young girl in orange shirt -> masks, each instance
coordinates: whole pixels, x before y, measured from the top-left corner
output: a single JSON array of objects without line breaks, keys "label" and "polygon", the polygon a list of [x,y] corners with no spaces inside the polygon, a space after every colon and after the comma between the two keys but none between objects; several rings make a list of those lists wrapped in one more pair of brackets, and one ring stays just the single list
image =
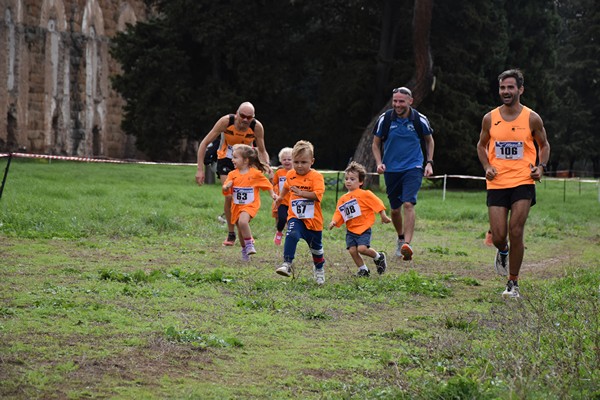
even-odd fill
[{"label": "young girl in orange shirt", "polygon": [[260,189],[268,191],[272,199],[276,199],[277,197],[273,190],[273,187],[268,178],[262,174],[269,171],[269,166],[264,163],[259,159],[257,150],[250,146],[242,144],[237,144],[233,146],[233,153],[232,162],[236,169],[229,173],[222,187],[224,195],[232,194],[231,217],[231,222],[237,226],[239,236],[242,247],[242,261],[249,261],[251,255],[256,254],[255,248],[249,223],[251,219],[255,216],[260,208]]}]

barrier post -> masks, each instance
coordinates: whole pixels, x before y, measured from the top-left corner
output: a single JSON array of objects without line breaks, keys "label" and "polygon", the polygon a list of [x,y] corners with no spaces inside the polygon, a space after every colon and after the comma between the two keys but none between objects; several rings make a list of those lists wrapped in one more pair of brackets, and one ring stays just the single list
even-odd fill
[{"label": "barrier post", "polygon": [[2,182],[0,189],[0,199],[2,198],[2,194],[4,189],[10,165],[12,158],[12,153],[9,153],[8,159],[7,162],[7,166],[6,166]]},{"label": "barrier post", "polygon": [[443,201],[445,201],[446,195],[446,190],[447,178],[447,174],[444,174],[443,187]]}]

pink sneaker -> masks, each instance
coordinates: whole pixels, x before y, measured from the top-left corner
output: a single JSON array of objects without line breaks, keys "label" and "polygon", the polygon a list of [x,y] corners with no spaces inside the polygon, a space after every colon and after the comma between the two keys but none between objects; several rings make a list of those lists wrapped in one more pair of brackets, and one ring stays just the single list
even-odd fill
[{"label": "pink sneaker", "polygon": [[274,244],[278,246],[281,245],[282,237],[283,237],[283,233],[278,231],[275,235],[274,240]]},{"label": "pink sneaker", "polygon": [[236,237],[235,233],[233,233],[229,232],[227,238],[223,241],[222,245],[225,246],[233,246],[235,242],[236,238]]}]

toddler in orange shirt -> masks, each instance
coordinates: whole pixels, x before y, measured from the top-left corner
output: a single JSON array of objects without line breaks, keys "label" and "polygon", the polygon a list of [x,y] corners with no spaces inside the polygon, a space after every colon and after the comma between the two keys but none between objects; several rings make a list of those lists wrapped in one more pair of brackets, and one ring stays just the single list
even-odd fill
[{"label": "toddler in orange shirt", "polygon": [[357,276],[369,277],[370,272],[361,255],[365,255],[372,258],[380,275],[384,273],[387,267],[385,252],[378,252],[370,247],[371,235],[371,228],[375,221],[375,213],[380,214],[382,223],[390,223],[391,219],[386,214],[386,208],[382,200],[369,190],[362,189],[366,174],[366,168],[353,160],[345,170],[345,186],[348,192],[339,198],[332,220],[329,225],[329,229],[340,226],[345,223],[347,228],[346,239],[346,246],[351,256],[358,268]]}]

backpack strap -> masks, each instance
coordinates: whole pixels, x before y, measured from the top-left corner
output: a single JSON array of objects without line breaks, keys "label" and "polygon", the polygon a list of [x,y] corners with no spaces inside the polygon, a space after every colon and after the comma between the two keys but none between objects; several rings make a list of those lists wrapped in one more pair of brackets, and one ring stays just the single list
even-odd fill
[{"label": "backpack strap", "polygon": [[424,130],[422,122],[419,115],[418,111],[411,107],[409,118],[413,123],[413,125],[420,139],[423,140],[424,136]]}]

